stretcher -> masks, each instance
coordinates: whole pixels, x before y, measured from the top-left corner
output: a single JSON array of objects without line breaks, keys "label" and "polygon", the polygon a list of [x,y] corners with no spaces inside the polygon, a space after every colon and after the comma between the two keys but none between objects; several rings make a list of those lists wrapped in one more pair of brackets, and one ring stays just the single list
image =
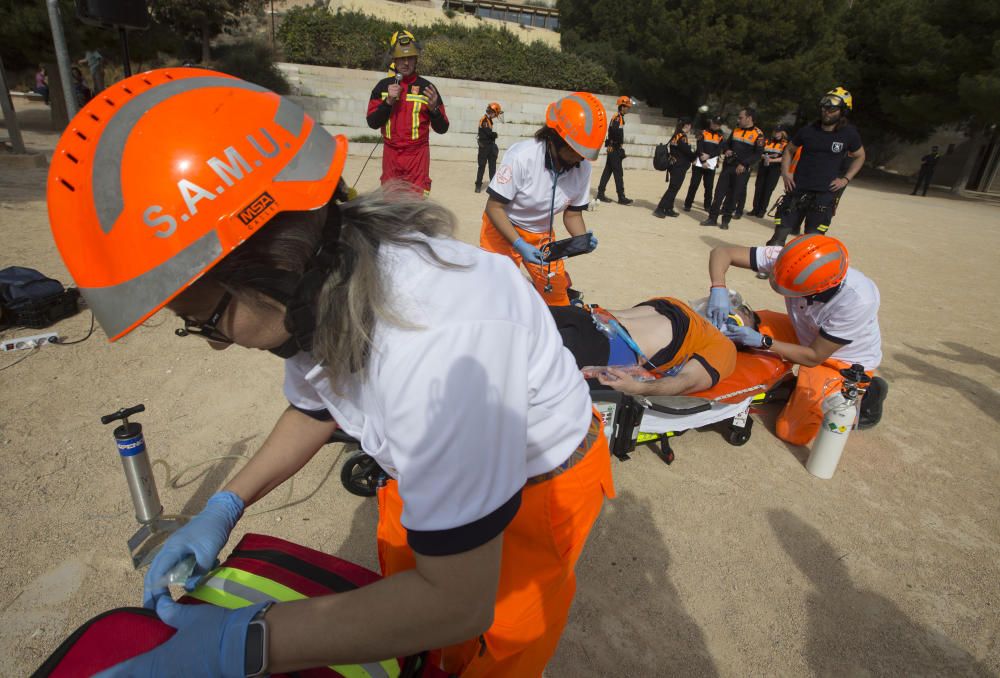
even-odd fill
[{"label": "stretcher", "polygon": [[732,445],[741,446],[750,440],[753,422],[749,415],[761,404],[786,401],[794,386],[793,366],[775,354],[761,351],[740,351],[737,356],[736,367],[733,373],[708,390],[681,396],[631,396],[603,387],[591,389],[591,396],[605,423],[605,431],[611,451],[619,460],[628,460],[638,445],[650,445],[662,460],[669,464],[675,459],[670,440],[689,430],[727,422],[726,440]]},{"label": "stretcher", "polygon": [[[794,386],[793,366],[775,354],[761,351],[739,351],[733,374],[707,390],[683,396],[632,396],[601,386],[591,388],[591,397],[604,422],[606,435],[611,452],[620,460],[628,460],[638,445],[649,445],[668,465],[675,459],[670,440],[689,430],[720,423],[727,423],[726,439],[731,445],[740,446],[749,441],[752,432],[754,408],[767,403],[786,401]],[[348,445],[349,454],[341,470],[341,482],[348,491],[359,496],[374,496],[378,487],[387,477],[374,460],[361,449],[356,439],[338,430],[329,442]]]}]

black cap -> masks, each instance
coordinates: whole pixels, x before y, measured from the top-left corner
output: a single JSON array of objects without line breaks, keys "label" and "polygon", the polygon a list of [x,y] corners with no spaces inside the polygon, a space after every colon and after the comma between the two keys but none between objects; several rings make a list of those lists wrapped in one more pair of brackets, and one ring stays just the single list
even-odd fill
[{"label": "black cap", "polygon": [[720,115],[715,115],[710,118],[710,122],[720,124],[722,124],[723,120],[722,116]]},{"label": "black cap", "polygon": [[787,125],[783,123],[779,123],[774,127],[774,131],[779,132],[777,131],[782,131],[786,132],[788,131],[788,127]]},{"label": "black cap", "polygon": [[687,117],[679,117],[677,124],[680,126],[693,123],[691,119]]}]

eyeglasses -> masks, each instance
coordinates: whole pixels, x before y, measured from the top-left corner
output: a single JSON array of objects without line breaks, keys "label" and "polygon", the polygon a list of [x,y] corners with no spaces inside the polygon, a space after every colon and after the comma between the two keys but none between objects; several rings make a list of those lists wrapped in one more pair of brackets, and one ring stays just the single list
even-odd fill
[{"label": "eyeglasses", "polygon": [[231,302],[232,296],[230,292],[225,292],[206,322],[200,322],[184,316],[180,316],[184,323],[184,327],[175,330],[175,336],[184,337],[194,334],[211,342],[229,344],[234,341],[217,329],[217,325]]}]

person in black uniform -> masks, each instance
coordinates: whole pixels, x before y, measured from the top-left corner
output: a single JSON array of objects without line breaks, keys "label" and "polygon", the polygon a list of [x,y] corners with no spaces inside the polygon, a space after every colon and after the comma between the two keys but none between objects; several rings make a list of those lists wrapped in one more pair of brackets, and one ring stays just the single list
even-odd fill
[{"label": "person in black uniform", "polygon": [[634,201],[625,196],[622,162],[626,156],[624,148],[624,133],[625,115],[634,104],[633,100],[627,96],[620,96],[617,101],[618,113],[611,120],[608,127],[608,133],[605,145],[607,150],[606,161],[598,187],[597,199],[603,202],[612,202],[605,194],[606,186],[613,173],[619,204],[628,205]]},{"label": "person in black uniform", "polygon": [[499,150],[496,140],[498,135],[493,129],[495,119],[502,116],[503,112],[499,103],[493,102],[486,107],[486,111],[479,124],[477,141],[478,145],[478,167],[475,185],[475,193],[481,193],[483,177],[487,162],[489,165],[489,180],[492,180],[496,170],[496,166]]},{"label": "person in black uniform", "polygon": [[676,196],[682,184],[688,169],[696,156],[695,152],[689,144],[687,136],[691,129],[691,121],[680,117],[669,144],[670,152],[670,163],[667,173],[668,187],[652,214],[656,218],[675,217],[680,216],[673,208]]},{"label": "person in black uniform", "polygon": [[[728,139],[720,146],[723,157],[723,168],[707,220],[700,222],[704,226],[718,226],[725,231],[728,227],[736,207],[739,203],[741,195],[745,193],[750,169],[759,159],[763,151],[764,134],[755,124],[756,111],[751,108],[743,108],[738,115],[738,128],[731,132]],[[721,225],[716,221],[721,211],[722,217]]]},{"label": "person in black uniform", "polygon": [[683,208],[685,212],[690,211],[696,196],[699,184],[704,184],[704,207],[707,212],[711,210],[716,165],[724,137],[721,129],[722,123],[722,117],[717,115],[711,118],[708,128],[700,131],[696,147],[696,157],[692,169],[692,174]]},{"label": "person in black uniform", "polygon": [[770,138],[765,141],[762,159],[757,172],[752,210],[748,215],[760,218],[764,217],[770,204],[770,200],[781,174],[781,160],[783,156],[784,150],[788,143],[787,129],[785,125],[780,124],[775,127]]},{"label": "person in black uniform", "polygon": [[[826,233],[830,227],[837,203],[843,191],[864,164],[865,154],[860,135],[856,128],[849,123],[847,116],[853,105],[852,95],[845,89],[837,86],[820,100],[821,118],[814,123],[798,130],[783,152],[781,170],[786,192],[782,198],[776,213],[774,234],[767,244],[773,246],[783,246],[788,235],[797,232],[804,219],[804,233]],[[792,158],[800,147],[802,150],[793,174],[791,170]],[[848,157],[851,164],[843,168]]]},{"label": "person in black uniform", "polygon": [[926,196],[928,190],[938,161],[940,157],[938,146],[933,146],[930,154],[924,156],[921,160],[921,164],[916,185],[910,195],[916,195],[922,185],[922,196]]}]

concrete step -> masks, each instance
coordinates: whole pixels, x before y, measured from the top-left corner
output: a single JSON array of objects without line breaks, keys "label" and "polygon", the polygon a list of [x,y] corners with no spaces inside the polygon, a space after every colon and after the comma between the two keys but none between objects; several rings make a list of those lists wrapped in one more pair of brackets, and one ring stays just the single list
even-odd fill
[{"label": "concrete step", "polygon": [[[291,96],[313,116],[325,124],[338,125],[349,125],[366,116],[368,104],[367,95],[364,101],[349,98],[333,99],[317,97]],[[496,131],[506,130],[510,134],[527,135],[532,133],[544,122],[545,108],[541,106],[525,106],[520,110],[506,111],[502,120],[496,121]],[[484,111],[476,106],[481,102],[462,98],[454,98],[446,101],[452,131],[464,133],[476,133]],[[628,117],[625,126],[626,138],[632,138],[637,143],[660,143],[659,139],[670,136],[672,129],[664,125],[643,124]]]},{"label": "concrete step", "polygon": [[[476,161],[478,150],[475,146],[440,143],[444,140],[448,139],[450,135],[431,135],[431,154],[432,160],[464,161]],[[349,142],[349,155],[367,157],[375,145],[373,158],[382,158],[382,145],[368,142]],[[623,163],[623,167],[630,169],[652,169],[651,155],[634,154],[626,158]],[[323,125],[325,129],[332,134],[343,134],[349,138],[366,134],[370,135],[374,133],[367,128],[347,128]],[[605,156],[603,152],[594,164],[594,172],[600,172],[605,162]],[[501,158],[507,146],[501,145]]]},{"label": "concrete step", "polygon": [[[431,134],[433,157],[445,160],[470,160],[476,158],[478,125],[488,101],[500,101],[505,111],[503,122],[497,121],[498,145],[502,151],[520,140],[531,138],[543,122],[548,103],[566,93],[555,90],[444,78],[433,78],[446,102],[451,126],[446,135]],[[344,134],[348,139],[379,134],[366,126],[365,117],[373,84],[385,76],[383,72],[293,64],[279,64],[296,93],[291,97],[331,133]],[[640,104],[634,107],[626,120],[626,150],[629,155],[624,162],[624,167],[649,169],[656,144],[667,142],[676,121],[661,116]],[[615,109],[616,97],[601,94],[600,99],[611,115]],[[356,149],[352,144],[352,152],[369,152],[372,148]],[[601,157],[596,164],[601,166],[604,161]]]},{"label": "concrete step", "polygon": [[[358,87],[369,94],[375,83],[386,75],[384,71],[358,70],[300,64],[279,63],[279,67],[291,84],[295,93],[311,96],[321,96],[329,98],[355,98]],[[428,76],[436,83],[450,108],[452,99],[459,97],[478,103],[473,109],[478,116],[489,101],[500,101],[506,111],[515,112],[520,103],[540,104],[542,115],[546,104],[570,92],[549,89],[506,84]],[[675,120],[661,115],[658,109],[653,109],[640,102],[630,111],[630,119],[641,123],[673,127]],[[616,95],[597,95],[607,109],[613,113],[616,109]]]}]

